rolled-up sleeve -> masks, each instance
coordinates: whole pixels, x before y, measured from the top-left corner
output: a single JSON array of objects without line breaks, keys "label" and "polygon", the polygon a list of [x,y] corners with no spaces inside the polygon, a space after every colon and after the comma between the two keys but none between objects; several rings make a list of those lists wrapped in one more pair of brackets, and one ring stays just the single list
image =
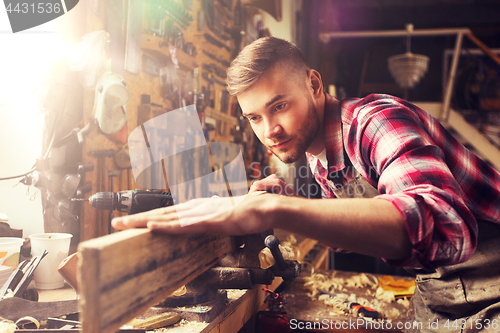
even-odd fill
[{"label": "rolled-up sleeve", "polygon": [[463,200],[461,190],[446,162],[447,158],[415,111],[397,104],[381,104],[363,111],[352,125],[349,140],[355,158],[365,172],[365,176],[375,180],[380,195],[374,198],[390,201],[404,217],[412,248],[411,258],[401,261],[387,260],[390,264],[415,268],[433,269],[437,267],[455,264],[466,261],[472,256],[477,244],[477,222]]}]

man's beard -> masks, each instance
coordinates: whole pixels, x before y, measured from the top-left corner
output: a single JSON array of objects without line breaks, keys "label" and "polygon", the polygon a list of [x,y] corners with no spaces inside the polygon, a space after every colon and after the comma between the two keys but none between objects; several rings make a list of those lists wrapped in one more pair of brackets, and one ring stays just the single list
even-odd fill
[{"label": "man's beard", "polygon": [[280,159],[283,163],[290,164],[295,162],[301,158],[314,140],[320,129],[320,123],[316,107],[313,102],[311,97],[308,94],[308,109],[307,113],[306,120],[296,136],[292,136],[291,138],[297,138],[297,143],[289,151],[282,153],[285,155],[281,157],[269,147],[268,147],[274,155]]}]

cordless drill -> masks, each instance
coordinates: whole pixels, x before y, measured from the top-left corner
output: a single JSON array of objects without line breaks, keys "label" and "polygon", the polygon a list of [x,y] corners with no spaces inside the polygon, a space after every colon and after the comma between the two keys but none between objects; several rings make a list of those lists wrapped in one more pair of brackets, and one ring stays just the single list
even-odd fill
[{"label": "cordless drill", "polygon": [[[136,189],[117,192],[99,192],[90,196],[88,200],[92,206],[98,209],[109,210],[116,210],[130,214],[133,214],[148,211],[157,208],[170,206],[174,204],[174,200],[172,194],[158,190],[141,190]],[[74,201],[85,201],[88,199],[71,199]]]}]

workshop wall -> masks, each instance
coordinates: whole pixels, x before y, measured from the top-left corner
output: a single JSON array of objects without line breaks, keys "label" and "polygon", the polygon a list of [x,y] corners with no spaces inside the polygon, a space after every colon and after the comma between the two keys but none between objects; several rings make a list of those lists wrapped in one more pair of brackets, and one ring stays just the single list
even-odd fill
[{"label": "workshop wall", "polygon": [[[123,78],[130,96],[123,108],[126,115],[126,124],[112,134],[105,134],[103,130],[104,124],[94,124],[95,90],[85,90],[83,123],[91,123],[91,129],[83,145],[82,164],[94,164],[94,171],[85,173],[85,182],[92,184],[92,193],[107,191],[119,191],[146,187],[139,183],[133,173],[131,163],[127,138],[130,133],[149,120],[187,105],[195,104],[202,129],[209,142],[228,142],[238,144],[243,154],[247,176],[254,172],[250,167],[251,161],[267,164],[267,156],[245,120],[240,115],[240,111],[235,98],[228,94],[225,87],[225,71],[240,49],[263,34],[269,33],[262,21],[265,14],[267,23],[277,20],[254,6],[243,6],[240,0],[211,0],[157,1],[151,0],[142,2],[126,1],[103,1],[94,6],[86,5],[86,32],[103,30],[109,33],[109,42],[105,51],[111,59],[111,69]],[[84,202],[81,215],[81,241],[110,233],[110,212],[97,210]],[[286,2],[279,15],[287,18],[283,25],[275,25],[272,30],[286,38],[292,36],[292,10],[298,10],[291,5],[299,2]],[[194,191],[188,189],[179,195],[190,198],[204,194],[198,186]],[[168,183],[157,189],[168,191]],[[247,188],[250,183],[246,182],[240,186]]]}]

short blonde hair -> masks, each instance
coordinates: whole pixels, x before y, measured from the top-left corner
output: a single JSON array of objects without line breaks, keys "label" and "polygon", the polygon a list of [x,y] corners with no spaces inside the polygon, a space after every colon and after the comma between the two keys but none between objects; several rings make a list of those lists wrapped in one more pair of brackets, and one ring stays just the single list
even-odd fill
[{"label": "short blonde hair", "polygon": [[227,90],[232,95],[237,95],[247,90],[263,75],[277,64],[287,64],[289,69],[297,71],[304,71],[305,74],[309,68],[306,63],[305,59],[299,48],[293,44],[285,40],[273,37],[263,37],[246,46],[232,62],[227,71]]}]

